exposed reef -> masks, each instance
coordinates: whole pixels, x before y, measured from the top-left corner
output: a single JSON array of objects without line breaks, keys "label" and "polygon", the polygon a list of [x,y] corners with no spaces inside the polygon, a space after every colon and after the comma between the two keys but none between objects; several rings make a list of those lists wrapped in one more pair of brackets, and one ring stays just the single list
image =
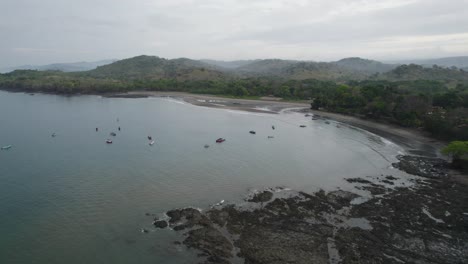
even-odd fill
[{"label": "exposed reef", "polygon": [[232,263],[241,260],[248,264],[253,263],[465,263],[468,258],[468,187],[451,179],[447,163],[439,159],[409,156],[399,156],[395,167],[417,176],[412,177],[412,186],[402,187],[394,183],[399,179],[390,175],[379,177],[381,184],[362,178],[345,179],[358,190],[368,192],[369,196],[363,197],[353,192],[338,190],[330,192],[319,191],[311,194],[283,189],[268,189],[253,194],[241,204],[227,204],[223,206],[217,206],[203,212],[193,208],[176,209],[167,212],[168,221],[158,220],[153,223],[160,228],[165,228],[161,221],[171,228],[186,235],[183,244],[200,251],[198,263]]}]

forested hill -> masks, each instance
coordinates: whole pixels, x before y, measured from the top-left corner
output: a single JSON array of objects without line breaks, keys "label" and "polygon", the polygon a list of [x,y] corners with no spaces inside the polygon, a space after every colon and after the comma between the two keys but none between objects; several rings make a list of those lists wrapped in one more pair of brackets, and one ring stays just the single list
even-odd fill
[{"label": "forested hill", "polygon": [[83,72],[80,76],[99,78],[111,78],[121,80],[155,80],[164,79],[187,80],[214,80],[228,77],[227,74],[222,72],[211,65],[199,61],[183,58],[170,60],[154,56],[147,56],[144,55],[118,61],[111,64],[98,67],[94,70]]},{"label": "forested hill", "polygon": [[391,64],[386,64],[378,61],[359,58],[357,57],[350,58],[346,58],[332,63],[339,66],[342,68],[352,71],[359,72],[367,74],[371,74],[388,72],[397,67],[397,65]]},{"label": "forested hill", "polygon": [[424,67],[420,65],[412,64],[408,65],[402,65],[390,71],[379,76],[380,79],[393,80],[401,81],[402,80],[424,80],[447,81],[453,81],[453,80],[466,82],[468,79],[468,71],[462,69],[454,68],[446,68],[435,65],[430,68]]}]

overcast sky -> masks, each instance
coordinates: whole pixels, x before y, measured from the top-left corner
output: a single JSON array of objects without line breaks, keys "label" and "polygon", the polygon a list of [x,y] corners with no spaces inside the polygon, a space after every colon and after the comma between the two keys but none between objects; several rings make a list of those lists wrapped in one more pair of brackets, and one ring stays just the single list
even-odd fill
[{"label": "overcast sky", "polygon": [[168,58],[187,57],[196,59],[205,58],[229,60],[263,58],[278,58],[326,61],[355,56],[377,59],[394,59],[438,57],[468,55],[468,0],[232,0],[0,0],[0,67],[15,66],[25,64],[45,64],[57,62],[91,61],[105,59],[119,59],[144,54]]}]

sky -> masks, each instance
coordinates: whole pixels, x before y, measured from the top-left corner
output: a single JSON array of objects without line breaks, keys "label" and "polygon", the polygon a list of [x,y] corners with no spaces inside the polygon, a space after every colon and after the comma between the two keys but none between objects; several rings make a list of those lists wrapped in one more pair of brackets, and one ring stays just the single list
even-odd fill
[{"label": "sky", "polygon": [[468,55],[468,0],[237,0],[39,0],[0,0],[0,68],[27,64],[38,65],[60,62],[95,61],[105,59],[119,59],[142,55],[154,55],[166,58],[179,58],[231,60],[274,58],[303,60],[330,61],[348,57],[361,57],[382,60],[415,59]]}]

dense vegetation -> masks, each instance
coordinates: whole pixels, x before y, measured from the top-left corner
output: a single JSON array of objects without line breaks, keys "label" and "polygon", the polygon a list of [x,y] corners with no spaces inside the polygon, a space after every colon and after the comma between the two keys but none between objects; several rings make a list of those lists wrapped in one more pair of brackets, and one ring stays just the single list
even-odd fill
[{"label": "dense vegetation", "polygon": [[436,138],[468,140],[468,73],[460,69],[435,66],[427,68],[417,65],[390,66],[377,62],[355,58],[347,59],[334,63],[324,63],[270,60],[251,61],[251,64],[240,63],[239,71],[222,69],[218,66],[199,61],[184,59],[169,60],[151,56],[140,56],[134,58],[115,62],[87,72],[67,73],[56,71],[42,71],[20,70],[0,75],[0,89],[16,91],[62,93],[66,94],[123,92],[135,90],[166,91],[176,91],[245,97],[273,95],[291,100],[310,100],[312,108],[363,116],[374,119],[383,120],[410,127],[421,127],[432,133]]}]

